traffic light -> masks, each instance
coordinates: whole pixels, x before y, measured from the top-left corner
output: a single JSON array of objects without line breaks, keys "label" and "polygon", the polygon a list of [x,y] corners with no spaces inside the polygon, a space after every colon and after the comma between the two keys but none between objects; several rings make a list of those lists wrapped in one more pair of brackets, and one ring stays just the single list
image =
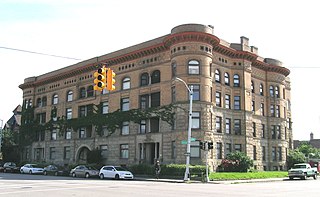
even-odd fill
[{"label": "traffic light", "polygon": [[205,142],[201,141],[199,143],[200,149],[205,150]]},{"label": "traffic light", "polygon": [[208,150],[213,149],[213,142],[208,142]]},{"label": "traffic light", "polygon": [[116,75],[112,69],[108,68],[107,73],[107,90],[111,91],[115,90],[115,88],[114,83],[115,85],[115,80],[114,78]]},{"label": "traffic light", "polygon": [[105,67],[101,67],[103,68],[99,68],[94,74],[94,78],[95,77],[94,81],[95,87],[94,85],[94,90],[97,90],[102,91],[105,87],[106,89],[106,79],[107,75],[106,73],[106,69]]}]

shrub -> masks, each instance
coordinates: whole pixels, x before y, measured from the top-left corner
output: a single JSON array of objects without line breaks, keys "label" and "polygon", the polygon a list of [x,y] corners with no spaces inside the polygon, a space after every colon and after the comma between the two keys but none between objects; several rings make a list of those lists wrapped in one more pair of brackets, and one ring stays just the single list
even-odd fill
[{"label": "shrub", "polygon": [[223,171],[228,172],[247,172],[249,168],[253,166],[253,160],[252,160],[242,152],[240,152],[236,151],[238,152],[233,152],[229,154],[226,158],[227,159],[223,159],[221,163],[221,168],[222,166]]}]

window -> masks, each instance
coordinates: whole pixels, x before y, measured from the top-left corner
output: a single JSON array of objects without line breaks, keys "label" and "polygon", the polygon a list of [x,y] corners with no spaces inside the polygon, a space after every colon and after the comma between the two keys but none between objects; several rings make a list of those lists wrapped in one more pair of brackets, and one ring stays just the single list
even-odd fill
[{"label": "window", "polygon": [[222,159],[222,143],[218,142],[216,144],[216,152],[217,156],[216,154],[217,158],[218,159]]},{"label": "window", "polygon": [[276,161],[276,147],[272,147],[272,160],[275,161]]},{"label": "window", "polygon": [[79,106],[79,117],[86,117],[87,115],[87,106]]},{"label": "window", "polygon": [[231,143],[226,143],[225,146],[225,157],[229,156],[227,155],[230,154],[232,150],[231,151],[232,147]]},{"label": "window", "polygon": [[253,137],[256,137],[256,123],[254,122],[253,121],[252,126]]},{"label": "window", "polygon": [[121,144],[120,147],[120,158],[123,159],[128,159],[129,157],[129,145],[127,144]]},{"label": "window", "polygon": [[262,160],[265,161],[266,161],[266,147],[264,146],[262,146]]},{"label": "window", "polygon": [[151,75],[151,84],[160,83],[160,71],[158,70],[157,70],[153,71],[153,73]]},{"label": "window", "polygon": [[82,138],[80,139],[85,138],[89,137],[88,135],[87,137],[87,132],[85,127],[81,127],[80,129],[79,127],[79,138]]},{"label": "window", "polygon": [[140,123],[139,133],[141,134],[145,134],[147,130],[147,124],[146,120],[141,120]]},{"label": "window", "polygon": [[192,128],[195,129],[199,129],[200,127],[200,112],[192,112]]},{"label": "window", "polygon": [[150,121],[150,132],[154,133],[158,133],[160,130],[159,128],[160,124],[159,126],[160,121],[159,123],[159,118],[153,117],[155,118],[151,118]]},{"label": "window", "polygon": [[272,135],[272,139],[276,139],[276,129],[275,125],[272,125],[271,128]]},{"label": "window", "polygon": [[67,102],[69,102],[73,100],[73,92],[71,90],[67,92]]},{"label": "window", "polygon": [[255,82],[251,81],[251,92],[254,93],[255,91],[254,87],[254,83]]},{"label": "window", "polygon": [[71,150],[70,146],[65,146],[64,149],[64,157],[62,158],[66,159],[70,159],[71,153],[70,155],[70,150]]},{"label": "window", "polygon": [[252,107],[252,112],[255,112],[255,101],[253,99],[251,103]]},{"label": "window", "polygon": [[216,116],[216,132],[221,133],[222,133],[221,125],[222,117]]},{"label": "window", "polygon": [[56,94],[55,93],[52,97],[52,104],[54,105],[58,104],[58,95]]},{"label": "window", "polygon": [[225,108],[230,109],[230,95],[226,94],[225,97]]},{"label": "window", "polygon": [[145,109],[149,108],[149,95],[140,95],[140,109]]},{"label": "window", "polygon": [[270,95],[270,97],[274,97],[274,87],[271,85],[269,89]]},{"label": "window", "polygon": [[253,147],[253,160],[257,160],[257,148],[254,144]]},{"label": "window", "polygon": [[121,101],[121,111],[128,111],[130,108],[130,103],[129,98],[122,98]]},{"label": "window", "polygon": [[241,120],[239,119],[235,119],[234,122],[234,127],[235,135],[241,135]]},{"label": "window", "polygon": [[144,73],[141,75],[140,82],[140,86],[145,86],[149,85],[149,77],[148,73]]},{"label": "window", "polygon": [[280,125],[277,125],[276,128],[276,132],[278,136],[276,137],[279,139],[281,139],[281,129]]},{"label": "window", "polygon": [[229,74],[227,72],[224,74],[225,84],[226,85],[230,86],[228,85],[230,85],[230,81]]},{"label": "window", "polygon": [[190,148],[190,157],[197,158],[201,157],[200,156],[200,142],[198,141],[193,141],[192,143],[191,141]]},{"label": "window", "polygon": [[261,103],[260,106],[260,113],[263,117],[265,114],[264,103]]},{"label": "window", "polygon": [[193,75],[199,75],[200,73],[200,64],[199,62],[195,60],[192,60],[188,62],[188,74]]},{"label": "window", "polygon": [[279,161],[282,161],[282,147],[278,147],[278,155]]},{"label": "window", "polygon": [[221,92],[216,92],[216,105],[217,107],[221,107]]},{"label": "window", "polygon": [[47,97],[46,96],[42,98],[42,104],[43,108],[45,106],[47,106]]},{"label": "window", "polygon": [[101,155],[102,159],[107,159],[108,157],[108,146],[106,145],[100,145]]},{"label": "window", "polygon": [[130,122],[126,121],[122,123],[121,131],[121,135],[129,135],[129,123]]},{"label": "window", "polygon": [[81,98],[85,98],[86,96],[86,91],[85,87],[81,87],[79,93],[80,93],[79,96]]},{"label": "window", "polygon": [[193,87],[193,101],[199,101],[200,99],[200,85],[196,85],[189,85],[190,90],[191,88],[191,86]]},{"label": "window", "polygon": [[276,98],[280,98],[279,89],[279,87],[277,86],[275,86],[275,94]]},{"label": "window", "polygon": [[71,139],[72,130],[69,128],[67,129],[66,130],[65,135],[65,139]]},{"label": "window", "polygon": [[280,106],[278,105],[276,105],[276,110],[275,117],[280,117]]},{"label": "window", "polygon": [[157,93],[152,93],[151,96],[151,107],[156,107],[160,106],[160,92],[155,92]]},{"label": "window", "polygon": [[102,114],[107,114],[109,110],[108,101],[104,102],[102,104]]},{"label": "window", "polygon": [[266,138],[265,133],[265,124],[262,124],[262,138]]},{"label": "window", "polygon": [[130,78],[129,77],[125,77],[122,81],[122,90],[130,89],[130,83],[131,85]]},{"label": "window", "polygon": [[51,132],[51,140],[57,140],[57,130],[55,129],[54,128]]},{"label": "window", "polygon": [[172,77],[175,77],[176,76],[177,68],[177,64],[176,63],[172,63],[171,66],[172,73]]},{"label": "window", "polygon": [[46,122],[46,113],[38,113],[40,114],[36,114],[36,118],[39,123],[42,124]]},{"label": "window", "polygon": [[234,87],[240,87],[240,78],[238,74],[235,74],[233,78],[233,83]]},{"label": "window", "polygon": [[241,152],[242,150],[242,145],[240,144],[235,144],[234,147],[235,151]]},{"label": "window", "polygon": [[67,108],[66,111],[66,119],[68,120],[72,119],[72,108]]},{"label": "window", "polygon": [[226,118],[225,122],[226,120],[225,125],[226,123],[226,131],[225,129],[226,133],[227,134],[231,134],[231,119],[230,118]]},{"label": "window", "polygon": [[38,98],[37,101],[37,105],[35,106],[39,107],[42,107],[42,102],[41,98]]},{"label": "window", "polygon": [[50,156],[49,154],[50,160],[54,160],[55,158],[55,147],[50,147]]},{"label": "window", "polygon": [[92,85],[90,85],[89,87],[88,85],[87,92],[87,97],[91,97],[94,96],[94,90]]},{"label": "window", "polygon": [[264,95],[263,84],[260,84],[259,91],[261,96],[263,96]]},{"label": "window", "polygon": [[272,105],[270,107],[270,111],[271,117],[275,117],[275,112],[274,107],[276,106]]},{"label": "window", "polygon": [[240,110],[241,109],[240,104],[240,96],[234,96],[234,109],[236,110]]},{"label": "window", "polygon": [[220,83],[220,72],[217,68],[215,71],[215,82]]}]

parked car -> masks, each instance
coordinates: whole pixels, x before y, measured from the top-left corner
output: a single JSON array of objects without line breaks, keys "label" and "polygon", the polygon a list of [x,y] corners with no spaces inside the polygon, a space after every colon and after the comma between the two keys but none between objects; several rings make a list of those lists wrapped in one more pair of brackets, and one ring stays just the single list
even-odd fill
[{"label": "parked car", "polygon": [[103,166],[100,170],[99,175],[100,179],[108,178],[121,179],[132,179],[134,178],[133,174],[129,171],[120,166]]},{"label": "parked car", "polygon": [[312,178],[317,179],[317,177],[318,173],[317,168],[313,168],[307,163],[302,163],[298,164],[295,164],[293,168],[291,168],[288,172],[289,179],[291,180],[296,177],[304,180],[308,177],[314,177]]},{"label": "parked car", "polygon": [[3,172],[4,167],[3,169],[3,166],[4,164],[1,160],[0,162],[0,172]]},{"label": "parked car", "polygon": [[43,171],[43,174],[46,175],[64,176],[68,176],[69,175],[69,171],[68,170],[58,166],[54,165],[49,165],[45,167]]},{"label": "parked car", "polygon": [[17,167],[17,165],[13,162],[6,162],[3,166],[3,171],[4,173],[9,172],[19,172],[19,169],[21,168]]},{"label": "parked car", "polygon": [[75,168],[71,169],[70,174],[73,177],[83,177],[87,178],[92,177],[98,177],[99,173],[99,171],[93,167],[89,166],[81,165],[77,166]]},{"label": "parked car", "polygon": [[35,164],[26,164],[20,168],[20,171],[23,175],[23,173],[36,174],[43,174],[44,169],[39,167]]}]

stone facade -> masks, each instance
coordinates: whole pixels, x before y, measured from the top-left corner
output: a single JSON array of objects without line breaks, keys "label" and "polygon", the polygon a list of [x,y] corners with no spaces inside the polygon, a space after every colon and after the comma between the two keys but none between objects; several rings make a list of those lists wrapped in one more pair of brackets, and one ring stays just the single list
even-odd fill
[{"label": "stone facade", "polygon": [[[106,103],[109,113],[122,108],[128,97],[130,109],[141,108],[143,100],[147,98],[147,105],[150,106],[160,100],[159,105],[163,106],[173,103],[180,107],[175,111],[175,121],[174,128],[162,120],[147,120],[139,124],[130,122],[129,126],[118,130],[110,136],[98,136],[92,127],[85,128],[81,131],[71,131],[71,137],[61,136],[54,136],[51,131],[46,131],[44,136],[25,149],[22,159],[35,161],[40,160],[60,164],[65,164],[86,161],[86,151],[98,148],[102,148],[105,164],[114,164],[153,163],[155,158],[160,158],[163,163],[185,163],[186,146],[180,142],[187,139],[188,117],[188,92],[184,84],[174,79],[178,77],[194,87],[192,137],[197,139],[191,146],[191,164],[205,164],[205,152],[198,147],[200,141],[210,141],[214,142],[214,148],[208,152],[208,161],[211,169],[215,170],[227,153],[236,150],[243,151],[254,160],[255,168],[261,170],[285,169],[285,163],[288,150],[292,148],[292,140],[290,94],[291,88],[288,76],[290,71],[282,66],[281,62],[276,59],[258,57],[258,48],[249,45],[249,38],[240,37],[240,43],[229,43],[215,36],[213,27],[195,24],[187,24],[174,27],[170,34],[118,51],[84,61],[40,76],[28,78],[19,86],[23,91],[24,106],[35,106],[35,116],[43,117],[44,121],[49,121],[52,108],[57,107],[58,116],[68,116],[66,110],[76,119],[85,109],[85,105]],[[111,92],[92,92],[93,74],[98,63],[104,63],[116,72],[116,90]]]}]

